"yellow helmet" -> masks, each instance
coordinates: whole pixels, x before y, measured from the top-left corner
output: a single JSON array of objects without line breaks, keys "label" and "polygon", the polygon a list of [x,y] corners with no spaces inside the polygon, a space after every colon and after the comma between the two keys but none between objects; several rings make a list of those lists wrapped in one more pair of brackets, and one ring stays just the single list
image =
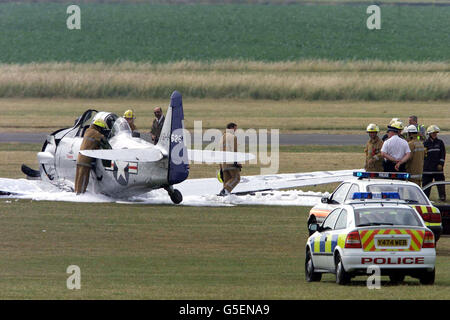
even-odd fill
[{"label": "yellow helmet", "polygon": [[398,118],[392,118],[390,122],[389,121],[389,125],[391,125],[395,122],[401,122],[402,124],[402,121]]},{"label": "yellow helmet", "polygon": [[440,132],[440,128],[436,125],[430,125],[427,129],[427,131],[426,129],[427,134],[436,133],[434,132],[438,133]]},{"label": "yellow helmet", "polygon": [[368,125],[366,131],[369,132],[378,132],[380,131],[378,126],[375,124],[372,123]]},{"label": "yellow helmet", "polygon": [[127,109],[124,113],[123,117],[127,119],[132,119],[136,118],[134,117],[134,113],[130,108],[128,111]]},{"label": "yellow helmet", "polygon": [[97,119],[92,123],[95,125],[104,129],[107,129],[107,126],[103,119],[99,119],[101,118]]},{"label": "yellow helmet", "polygon": [[394,130],[399,132],[403,130],[404,127],[402,122],[400,121],[395,121],[391,123],[388,127],[388,129]]}]

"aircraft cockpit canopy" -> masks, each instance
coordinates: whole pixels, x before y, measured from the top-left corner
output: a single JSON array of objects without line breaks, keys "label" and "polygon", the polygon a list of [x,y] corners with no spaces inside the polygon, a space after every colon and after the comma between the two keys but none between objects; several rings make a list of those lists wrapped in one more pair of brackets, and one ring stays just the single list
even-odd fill
[{"label": "aircraft cockpit canopy", "polygon": [[122,134],[132,135],[132,132],[127,120],[125,118],[121,117],[119,117],[115,122],[112,129],[110,136],[110,138]]}]

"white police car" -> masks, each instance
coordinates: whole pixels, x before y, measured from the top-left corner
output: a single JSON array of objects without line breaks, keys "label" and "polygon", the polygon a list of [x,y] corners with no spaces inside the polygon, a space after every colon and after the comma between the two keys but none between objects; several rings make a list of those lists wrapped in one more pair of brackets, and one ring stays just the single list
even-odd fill
[{"label": "white police car", "polygon": [[381,197],[390,198],[390,201],[366,200],[375,197],[373,193],[355,193],[353,201],[336,207],[326,218],[321,225],[314,223],[309,226],[310,230],[315,232],[308,238],[306,246],[305,275],[308,282],[321,280],[322,273],[335,273],[337,284],[346,284],[356,275],[367,275],[367,268],[374,265],[379,267],[382,275],[388,275],[392,282],[403,281],[406,275],[418,278],[422,284],[433,284],[435,279],[435,259],[436,255],[434,235],[414,209],[398,200],[399,195],[395,193],[381,193]]},{"label": "white police car", "polygon": [[406,181],[409,177],[409,173],[395,173],[353,172],[354,178],[343,182],[337,187],[330,197],[322,199],[320,204],[316,205],[310,210],[307,224],[320,223],[326,218],[331,211],[347,201],[351,200],[355,192],[397,192],[404,201],[419,213],[424,221],[426,226],[432,230],[437,241],[442,233],[442,218],[439,209],[434,206],[418,185],[412,182]]}]

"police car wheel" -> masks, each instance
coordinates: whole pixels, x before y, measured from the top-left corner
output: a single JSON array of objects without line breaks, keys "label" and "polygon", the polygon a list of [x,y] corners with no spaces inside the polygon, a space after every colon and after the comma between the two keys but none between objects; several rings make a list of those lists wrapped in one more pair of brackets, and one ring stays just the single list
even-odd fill
[{"label": "police car wheel", "polygon": [[305,265],[305,278],[307,282],[311,282],[320,281],[322,277],[322,274],[320,273],[314,272],[314,267],[310,251],[308,250],[306,254]]},{"label": "police car wheel", "polygon": [[350,274],[345,271],[342,261],[339,254],[337,254],[336,257],[336,283],[340,285],[344,285],[349,283],[351,278]]},{"label": "police car wheel", "polygon": [[422,273],[419,277],[419,280],[421,284],[426,285],[433,285],[435,281],[435,270],[434,268],[432,272],[428,272],[426,271]]}]

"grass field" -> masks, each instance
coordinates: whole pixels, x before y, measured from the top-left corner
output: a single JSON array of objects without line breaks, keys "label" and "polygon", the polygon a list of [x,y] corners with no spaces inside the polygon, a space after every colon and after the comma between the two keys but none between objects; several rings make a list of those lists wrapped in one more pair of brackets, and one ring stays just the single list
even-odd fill
[{"label": "grass field", "polygon": [[[450,120],[448,116],[448,111],[450,106],[448,102],[392,102],[388,101],[370,102],[348,101],[282,101],[235,99],[196,99],[184,98],[183,102],[186,128],[190,130],[194,129],[194,121],[202,121],[203,130],[213,128],[222,130],[228,122],[233,121],[238,123],[240,129],[279,129],[281,133],[311,133],[315,132],[335,134],[349,133],[366,135],[365,130],[369,123],[377,123],[383,132],[392,117],[398,117],[406,123],[409,115],[414,114],[419,117],[419,122],[425,125],[437,124],[444,133],[448,133],[450,129]],[[27,132],[48,132],[64,127],[72,126],[76,118],[89,108],[93,108],[102,111],[114,112],[122,116],[124,111],[130,108],[134,109],[137,117],[136,122],[138,128],[143,132],[149,131],[153,118],[153,108],[160,105],[166,113],[169,101],[168,97],[164,99],[133,100],[128,99],[0,99],[0,109],[2,113],[0,120],[0,132],[22,131]]]},{"label": "grass field", "polygon": [[18,65],[0,64],[0,97],[73,98],[115,98],[138,99],[159,99],[169,97],[174,88],[183,93],[183,97],[220,99],[229,98],[264,100],[349,100],[378,101],[382,100],[395,101],[450,101],[450,63],[446,62],[392,62],[370,61],[338,62],[318,60],[307,61],[270,63],[233,61],[217,61],[209,63],[187,61],[164,64],[132,63],[128,62],[110,65],[102,63],[92,64],[51,63]]},{"label": "grass field", "polygon": [[375,59],[386,61],[448,61],[450,57],[450,43],[448,35],[448,22],[450,18],[450,7],[424,6],[382,6],[382,29],[377,31],[366,29],[367,5],[338,6],[334,5],[307,6],[297,5],[282,6],[272,5],[196,5],[180,6],[166,5],[81,3],[82,30],[68,30],[66,24],[68,4],[50,3],[2,3],[0,9],[0,61],[6,63],[46,62],[50,61],[93,62],[141,61],[166,62],[183,60],[208,61],[227,59],[270,61],[280,61],[305,59],[355,60]]},{"label": "grass field", "polygon": [[[84,204],[19,201],[6,202],[1,200],[0,231],[2,238],[0,269],[0,299],[252,299],[385,299],[389,296],[398,299],[450,299],[450,238],[442,238],[438,245],[436,284],[432,286],[421,286],[416,279],[407,278],[404,285],[389,285],[384,277],[381,290],[368,290],[365,277],[360,277],[349,287],[335,285],[333,275],[326,275],[320,283],[309,284],[304,281],[304,246],[307,238],[306,219],[309,208],[285,207],[198,208],[163,206],[128,206],[113,204]],[[78,265],[81,270],[81,290],[70,291],[66,287],[68,265]]]}]

